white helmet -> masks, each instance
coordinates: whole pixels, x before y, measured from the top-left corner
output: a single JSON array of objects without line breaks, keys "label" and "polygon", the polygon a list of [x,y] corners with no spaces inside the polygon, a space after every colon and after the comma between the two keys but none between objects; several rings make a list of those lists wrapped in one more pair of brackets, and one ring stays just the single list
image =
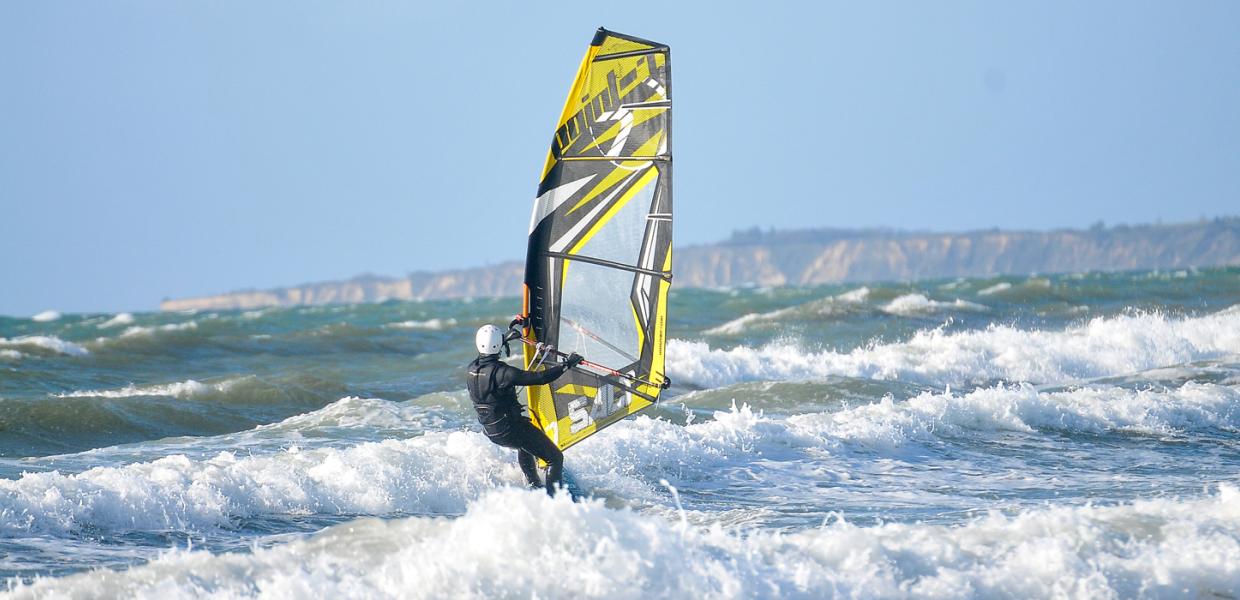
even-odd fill
[{"label": "white helmet", "polygon": [[486,324],[478,329],[475,338],[476,346],[480,354],[498,354],[503,344],[503,330],[492,324]]}]

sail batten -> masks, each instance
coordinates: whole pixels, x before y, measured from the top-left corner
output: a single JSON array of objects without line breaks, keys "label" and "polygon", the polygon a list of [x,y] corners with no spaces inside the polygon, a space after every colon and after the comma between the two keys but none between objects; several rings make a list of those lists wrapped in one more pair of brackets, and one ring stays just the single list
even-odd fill
[{"label": "sail batten", "polygon": [[[664,362],[667,297],[671,279],[671,237],[672,233],[670,49],[666,45],[600,29],[583,59],[554,132],[532,214],[525,276],[528,338],[555,346],[561,353],[577,352],[593,365],[573,370],[551,385],[528,387],[528,399],[534,421],[563,449],[656,401],[666,381]],[[535,365],[537,349],[526,345],[526,368]]]}]

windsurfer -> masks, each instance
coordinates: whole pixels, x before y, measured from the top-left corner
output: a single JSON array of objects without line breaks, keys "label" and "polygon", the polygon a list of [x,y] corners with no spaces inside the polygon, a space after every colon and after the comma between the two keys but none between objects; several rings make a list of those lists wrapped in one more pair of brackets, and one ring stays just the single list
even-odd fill
[{"label": "windsurfer", "polygon": [[563,455],[560,449],[524,415],[516,394],[516,386],[544,385],[550,383],[581,362],[582,356],[571,354],[564,362],[539,372],[526,371],[506,364],[499,359],[499,352],[506,342],[503,332],[496,325],[486,324],[477,331],[475,340],[479,355],[468,367],[467,386],[480,423],[489,439],[496,444],[518,450],[518,463],[531,487],[544,487],[537,472],[536,457],[548,463],[545,489],[549,495],[553,495],[562,478]]}]

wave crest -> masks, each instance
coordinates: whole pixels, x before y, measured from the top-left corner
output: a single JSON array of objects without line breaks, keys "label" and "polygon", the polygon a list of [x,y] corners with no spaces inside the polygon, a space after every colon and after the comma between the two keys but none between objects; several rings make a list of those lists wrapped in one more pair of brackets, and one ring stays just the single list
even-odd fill
[{"label": "wave crest", "polygon": [[398,329],[423,330],[441,330],[453,327],[457,325],[457,320],[454,318],[448,318],[444,319],[438,318],[433,318],[426,320],[409,320],[401,322],[387,323],[383,328]]},{"label": "wave crest", "polygon": [[467,500],[505,480],[517,484],[521,479],[509,453],[476,433],[442,432],[409,439],[362,443],[352,447],[303,450],[295,446],[270,455],[242,457],[228,451],[200,461],[180,454],[116,467],[99,467],[68,476],[59,472],[25,473],[17,480],[0,480],[0,531],[68,532],[83,527],[123,530],[191,530],[229,525],[235,519],[258,515],[306,512],[334,514],[385,514],[395,512],[457,512],[463,510]]},{"label": "wave crest", "polygon": [[812,352],[785,343],[757,348],[742,346],[727,350],[713,348],[702,342],[671,340],[666,347],[670,376],[678,382],[710,387],[755,380],[817,379],[835,375],[879,379],[895,379],[932,385],[976,385],[999,380],[1038,383],[1073,382],[1240,354],[1240,311],[1228,310],[1202,317],[1173,318],[1160,314],[1140,314],[1103,317],[1059,331],[1024,330],[997,324],[982,330],[946,333],[940,329],[922,330],[905,342],[872,345],[847,352],[828,351]]},{"label": "wave crest", "polygon": [[[249,552],[214,555],[204,551],[173,551],[124,571],[99,570],[59,579],[44,579],[14,591],[15,597],[99,595],[118,597],[301,597],[638,597],[675,595],[689,597],[1167,597],[1226,595],[1240,585],[1240,490],[1224,483],[1213,496],[1193,499],[1158,499],[1106,507],[1056,507],[1007,516],[997,513],[957,526],[893,523],[861,528],[840,517],[813,530],[788,533],[690,527],[682,522],[605,507],[601,500],[579,503],[518,490],[494,491],[473,502],[463,517],[452,520],[416,517],[392,521],[364,519],[326,529],[310,538]],[[551,576],[545,575],[546,564],[573,565]]]},{"label": "wave crest", "polygon": [[901,295],[882,307],[883,312],[903,316],[910,316],[938,312],[946,310],[963,310],[977,312],[987,311],[989,307],[960,299],[949,302],[931,300],[921,293]]},{"label": "wave crest", "polygon": [[66,341],[54,336],[22,336],[15,338],[0,338],[0,348],[6,348],[41,354],[56,354],[74,356],[83,356],[91,354],[86,348],[75,343]]}]

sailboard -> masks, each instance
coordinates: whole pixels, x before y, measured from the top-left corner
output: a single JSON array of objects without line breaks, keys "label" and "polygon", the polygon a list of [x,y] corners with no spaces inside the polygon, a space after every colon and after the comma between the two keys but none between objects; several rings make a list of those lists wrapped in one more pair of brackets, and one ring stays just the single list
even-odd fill
[{"label": "sailboard", "polygon": [[533,371],[551,354],[579,353],[586,361],[551,384],[526,388],[531,418],[562,450],[655,403],[668,382],[665,372],[667,299],[672,277],[672,189],[670,48],[666,45],[599,28],[581,63],[553,135],[531,216],[524,286],[524,364]]}]

